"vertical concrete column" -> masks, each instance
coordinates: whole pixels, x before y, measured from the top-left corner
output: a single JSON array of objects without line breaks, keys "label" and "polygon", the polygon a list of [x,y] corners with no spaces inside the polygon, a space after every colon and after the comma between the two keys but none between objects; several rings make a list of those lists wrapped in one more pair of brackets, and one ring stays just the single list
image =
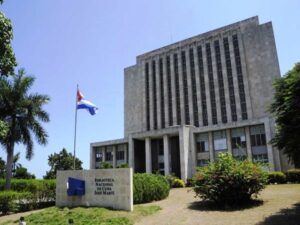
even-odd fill
[{"label": "vertical concrete column", "polygon": [[129,167],[133,168],[133,172],[134,170],[134,141],[131,135],[129,135],[128,140],[128,161]]},{"label": "vertical concrete column", "polygon": [[271,138],[272,140],[271,133],[270,122],[268,118],[266,118],[264,124],[266,140],[267,147],[267,151],[269,163],[270,170],[273,171],[275,170],[274,161],[273,149],[271,143],[270,145]]},{"label": "vertical concrete column", "polygon": [[189,129],[187,126],[183,126],[183,127],[179,129],[179,136],[180,154],[180,161],[181,175],[181,179],[185,182],[186,182],[188,174],[188,161],[189,143]]},{"label": "vertical concrete column", "polygon": [[106,160],[106,154],[105,156],[106,151],[106,147],[104,147],[106,146],[102,147],[102,162],[105,162]]},{"label": "vertical concrete column", "polygon": [[249,161],[252,161],[252,157],[251,142],[250,131],[250,127],[248,126],[245,127],[246,142],[246,146],[247,156]]},{"label": "vertical concrete column", "polygon": [[170,173],[169,168],[170,170],[169,161],[169,143],[168,136],[166,135],[163,136],[163,140],[164,156],[164,169],[165,175],[169,175]]},{"label": "vertical concrete column", "polygon": [[231,134],[230,129],[226,129],[226,133],[227,145],[228,152],[231,154],[233,154],[232,147],[231,138]]},{"label": "vertical concrete column", "polygon": [[195,134],[193,129],[193,132],[190,133],[190,150],[188,159],[189,169],[188,173],[188,177],[192,177],[195,173],[196,172],[197,158],[196,151]]},{"label": "vertical concrete column", "polygon": [[92,145],[90,145],[90,169],[95,169],[95,153],[94,149]]},{"label": "vertical concrete column", "polygon": [[151,144],[150,139],[148,136],[145,140],[145,150],[146,170],[147,173],[151,173],[152,171],[152,166],[151,151]]},{"label": "vertical concrete column", "polygon": [[116,168],[117,166],[116,156],[117,154],[117,146],[115,145],[113,145],[113,153],[112,151],[113,155],[113,168]]},{"label": "vertical concrete column", "polygon": [[209,149],[210,161],[210,162],[214,162],[214,154],[213,139],[213,134],[212,132],[208,132]]},{"label": "vertical concrete column", "polygon": [[128,151],[127,144],[124,144],[124,162],[127,163],[128,163],[128,152],[127,154]]}]

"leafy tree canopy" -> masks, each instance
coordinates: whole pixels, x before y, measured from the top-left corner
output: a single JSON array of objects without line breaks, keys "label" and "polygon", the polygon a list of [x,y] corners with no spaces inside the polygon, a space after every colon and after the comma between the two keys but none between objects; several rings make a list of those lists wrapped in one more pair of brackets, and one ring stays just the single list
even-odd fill
[{"label": "leafy tree canopy", "polygon": [[[14,69],[17,65],[16,59],[11,44],[11,42],[13,38],[13,31],[11,23],[11,21],[7,18],[5,16],[1,11],[0,13],[0,63],[0,74],[1,76],[5,76],[14,74]],[[1,0],[0,3],[2,3]]]},{"label": "leafy tree canopy", "polygon": [[283,77],[276,80],[274,84],[275,94],[274,100],[271,106],[271,111],[274,115],[276,120],[276,132],[275,136],[272,140],[272,143],[286,154],[296,167],[300,167],[300,140],[299,136],[300,132],[300,62],[295,65],[293,69],[286,73]]},{"label": "leafy tree canopy", "polygon": [[[72,170],[73,168],[73,161],[74,159],[72,154],[68,152],[67,151],[64,147],[59,153],[56,153],[49,155],[48,160],[48,165],[52,168],[48,171],[47,171],[45,177],[44,175],[44,179],[55,179],[57,170]],[[82,161],[77,158],[75,160],[75,168],[78,170],[82,170]]]},{"label": "leafy tree canopy", "polygon": [[4,138],[7,133],[8,129],[7,124],[3,121],[0,120],[0,140]]}]

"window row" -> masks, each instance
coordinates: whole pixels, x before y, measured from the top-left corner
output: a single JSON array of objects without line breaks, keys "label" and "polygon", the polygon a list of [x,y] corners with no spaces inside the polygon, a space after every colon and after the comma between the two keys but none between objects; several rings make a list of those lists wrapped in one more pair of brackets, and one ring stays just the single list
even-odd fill
[{"label": "window row", "polygon": [[[248,119],[245,89],[244,84],[239,40],[237,34],[231,37],[233,54],[231,55],[229,36],[219,40],[215,40],[212,44],[206,43],[203,49],[201,45],[197,46],[195,54],[193,47],[186,51],[181,51],[180,54],[176,53],[159,58],[158,61],[154,60],[145,63],[145,76],[146,130],[158,128],[158,114],[160,112],[161,124],[161,128],[177,125],[190,124],[199,127],[200,123],[199,119],[202,118],[201,125],[206,126],[210,123],[217,124],[218,122],[227,123],[227,110],[226,105],[230,103],[231,121],[237,121],[237,115],[235,90],[232,65],[233,60],[235,63],[237,86],[241,109],[241,116],[243,120]],[[210,102],[210,112],[208,112],[206,89],[208,88]],[[224,71],[226,71],[227,82],[228,86],[225,87],[223,75]],[[206,88],[204,73],[207,72],[208,85]],[[197,99],[197,89],[200,89],[200,99]],[[157,105],[158,100],[160,103],[160,111],[158,112]],[[219,121],[217,112],[220,107],[220,115]],[[191,115],[194,117],[193,124],[191,124]],[[208,121],[208,113],[210,113],[211,121]],[[189,90],[191,95],[191,103],[189,100]],[[168,116],[168,123],[166,123],[166,112]],[[152,126],[150,126],[151,120],[149,119],[153,117]],[[173,109],[175,109],[175,117],[173,117]],[[229,100],[225,99],[228,92]],[[202,51],[206,54],[203,59]],[[172,92],[174,86],[174,97]],[[172,81],[174,74],[174,84]],[[183,115],[180,110],[184,110]],[[197,102],[201,102],[199,106]],[[175,103],[175,108],[172,107]],[[198,107],[201,107],[199,111]],[[215,80],[216,76],[217,82]]]},{"label": "window row", "polygon": [[[235,128],[231,129],[226,132],[226,130],[221,130],[212,132],[211,148],[213,149],[215,155],[217,156],[218,153],[228,151],[228,138],[230,138],[231,144],[232,153],[234,158],[241,159],[247,159],[247,141],[245,129],[244,127],[240,128]],[[258,158],[262,155],[267,154],[267,148],[265,132],[264,125],[256,125],[250,127],[249,131],[250,139],[251,152],[254,159]],[[209,133],[200,133],[195,135],[196,145],[196,153],[208,153],[210,150],[210,146]]]}]

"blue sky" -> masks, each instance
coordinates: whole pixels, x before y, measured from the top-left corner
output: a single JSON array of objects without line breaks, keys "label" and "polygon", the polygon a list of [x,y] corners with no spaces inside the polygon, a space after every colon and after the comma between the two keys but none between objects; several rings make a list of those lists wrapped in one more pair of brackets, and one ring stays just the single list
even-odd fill
[{"label": "blue sky", "polygon": [[[51,101],[45,108],[50,114],[50,123],[44,125],[49,135],[49,142],[47,146],[35,145],[34,158],[30,161],[25,160],[24,146],[17,146],[16,152],[20,151],[22,158],[20,162],[40,179],[49,168],[47,164],[48,155],[59,151],[64,147],[69,151],[73,151],[74,117],[76,84],[78,84],[85,97],[95,103],[100,109],[96,116],[91,116],[84,110],[78,111],[77,150],[77,156],[84,162],[83,167],[89,169],[89,146],[90,142],[109,140],[123,137],[123,103],[124,93],[123,71],[125,67],[135,64],[136,56],[152,50],[246,18],[258,15],[261,24],[272,20],[281,72],[283,74],[292,67],[300,58],[300,46],[299,42],[300,32],[300,0],[280,1],[253,0],[249,1],[210,1],[188,0],[183,1],[171,0],[126,0],[91,0],[87,1],[71,0],[67,1],[51,0],[6,0],[0,8],[12,22],[14,30],[13,46],[19,66],[25,68],[28,74],[36,76],[36,81],[31,91],[50,95]],[[5,151],[1,148],[0,157],[6,159]]]}]

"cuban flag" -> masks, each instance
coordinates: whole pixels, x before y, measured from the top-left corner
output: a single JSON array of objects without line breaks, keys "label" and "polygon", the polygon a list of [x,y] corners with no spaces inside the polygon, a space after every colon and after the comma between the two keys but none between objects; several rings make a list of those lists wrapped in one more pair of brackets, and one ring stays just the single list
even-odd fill
[{"label": "cuban flag", "polygon": [[85,100],[83,95],[79,90],[78,88],[77,90],[77,109],[84,109],[88,110],[91,115],[95,115],[96,114],[98,110],[97,106],[90,102],[91,101]]}]

